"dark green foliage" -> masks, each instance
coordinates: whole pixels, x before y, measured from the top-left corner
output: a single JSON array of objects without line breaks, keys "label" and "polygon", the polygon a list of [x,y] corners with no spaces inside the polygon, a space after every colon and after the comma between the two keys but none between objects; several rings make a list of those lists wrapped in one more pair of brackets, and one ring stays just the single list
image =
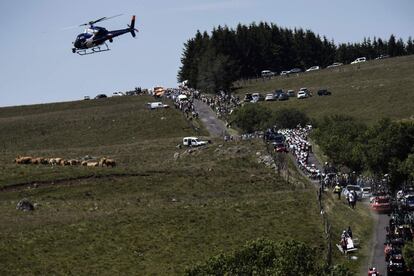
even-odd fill
[{"label": "dark green foliage", "polygon": [[308,116],[304,113],[296,109],[292,108],[284,108],[275,111],[272,117],[272,124],[275,125],[280,128],[294,128],[298,125],[305,126],[308,122],[309,124],[310,120]]},{"label": "dark green foliage", "polygon": [[414,123],[394,122],[388,119],[381,120],[376,124],[367,128],[365,125],[356,122],[356,120],[350,117],[335,115],[337,116],[326,117],[320,122],[318,127],[313,134],[317,142],[334,163],[344,165],[355,171],[359,172],[364,169],[368,170],[377,175],[390,174],[390,188],[393,190],[397,189],[403,182],[413,177],[414,160],[413,156],[414,144]]},{"label": "dark green foliage", "polygon": [[369,38],[364,38],[362,43],[347,44],[343,43],[337,46],[325,37],[321,37],[310,30],[282,28],[274,24],[260,22],[259,24],[253,23],[248,26],[239,24],[235,29],[231,29],[226,26],[214,28],[210,35],[206,32],[197,31],[196,35],[185,43],[181,60],[182,65],[179,70],[177,78],[181,82],[188,79],[188,86],[198,89],[205,89],[210,92],[216,92],[223,90],[230,91],[232,81],[260,76],[261,70],[269,70],[278,72],[298,67],[305,69],[315,65],[325,67],[335,62],[349,63],[358,57],[364,56],[368,59],[373,59],[381,55],[399,56],[413,53],[412,39],[407,40],[407,46],[401,39],[397,40],[393,34],[387,42],[375,37],[373,41]]},{"label": "dark green foliage", "polygon": [[230,60],[228,56],[221,54],[217,54],[214,48],[208,48],[201,57],[198,66],[198,71],[197,82],[198,88],[205,92],[210,93],[214,93],[217,91],[228,91],[230,88],[233,81],[231,75],[231,68],[233,63]]},{"label": "dark green foliage", "polygon": [[364,146],[364,159],[367,169],[380,174],[390,173],[392,188],[399,183],[401,183],[406,180],[410,172],[401,170],[405,160],[413,148],[414,142],[414,124],[410,123],[396,123],[392,122],[388,119],[383,119],[375,125],[368,129],[365,135],[366,142]]},{"label": "dark green foliage", "polygon": [[240,128],[245,132],[250,133],[256,131],[263,130],[270,127],[276,126],[279,128],[294,128],[298,125],[303,126],[310,122],[310,120],[305,113],[293,108],[285,108],[278,110],[272,112],[271,110],[263,106],[255,104],[248,104],[238,109],[233,113],[232,120],[235,125]]},{"label": "dark green foliage", "polygon": [[403,257],[408,268],[410,269],[414,269],[414,242],[406,242],[403,248]]},{"label": "dark green foliage", "polygon": [[366,127],[351,117],[342,115],[334,115],[329,117],[325,117],[319,124],[318,128],[315,130],[314,135],[318,143],[326,154],[330,157],[331,161],[337,164],[342,164],[350,168],[354,171],[360,172],[362,169],[362,157],[361,149],[358,145],[358,141],[360,141]]},{"label": "dark green foliage", "polygon": [[255,241],[249,242],[240,250],[236,250],[233,254],[227,255],[221,254],[211,258],[204,264],[199,265],[187,270],[186,274],[191,276],[200,275],[282,275],[286,276],[291,275],[321,275],[321,270],[316,260],[315,251],[304,243],[291,240],[278,243],[264,239],[260,239]]},{"label": "dark green foliage", "polygon": [[232,115],[232,121],[240,128],[245,132],[249,133],[267,128],[272,125],[271,122],[272,115],[271,111],[267,108],[258,105],[252,104],[248,104],[236,110]]}]

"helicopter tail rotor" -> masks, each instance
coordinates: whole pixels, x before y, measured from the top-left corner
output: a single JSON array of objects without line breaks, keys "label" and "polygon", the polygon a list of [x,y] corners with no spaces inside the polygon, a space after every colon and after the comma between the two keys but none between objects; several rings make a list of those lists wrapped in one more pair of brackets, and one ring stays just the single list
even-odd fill
[{"label": "helicopter tail rotor", "polygon": [[131,24],[127,26],[130,28],[131,35],[134,37],[136,37],[136,35],[135,31],[138,32],[139,32],[138,29],[135,28],[135,15],[133,15],[131,20]]}]

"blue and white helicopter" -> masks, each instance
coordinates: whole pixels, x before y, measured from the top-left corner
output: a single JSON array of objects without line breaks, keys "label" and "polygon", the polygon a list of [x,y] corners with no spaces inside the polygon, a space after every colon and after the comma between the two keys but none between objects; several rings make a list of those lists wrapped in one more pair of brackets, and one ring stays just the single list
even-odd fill
[{"label": "blue and white helicopter", "polygon": [[137,29],[135,29],[135,15],[132,16],[131,23],[128,28],[117,30],[108,31],[108,30],[102,27],[94,26],[95,23],[103,21],[120,15],[109,17],[103,17],[99,19],[80,25],[81,26],[88,26],[82,34],[79,34],[73,44],[72,52],[80,55],[84,55],[96,53],[110,50],[106,42],[107,40],[112,43],[113,42],[113,38],[122,35],[126,33],[130,33],[134,38],[136,35]]}]

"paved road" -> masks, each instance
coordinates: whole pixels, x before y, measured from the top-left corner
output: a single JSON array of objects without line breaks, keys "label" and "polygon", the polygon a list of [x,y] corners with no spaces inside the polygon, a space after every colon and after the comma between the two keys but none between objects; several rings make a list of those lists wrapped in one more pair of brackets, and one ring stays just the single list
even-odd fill
[{"label": "paved road", "polygon": [[200,100],[194,100],[194,105],[196,112],[198,112],[200,120],[201,120],[206,128],[209,132],[210,136],[217,137],[221,137],[228,133],[227,129],[224,122],[217,118],[217,117],[214,111],[206,104]]},{"label": "paved road", "polygon": [[372,266],[377,268],[381,275],[386,275],[386,266],[384,252],[384,245],[386,234],[385,228],[389,222],[389,216],[385,214],[377,214],[373,214],[375,220],[375,224],[374,235],[372,241],[373,242],[372,247],[373,251],[371,257],[368,267]]}]

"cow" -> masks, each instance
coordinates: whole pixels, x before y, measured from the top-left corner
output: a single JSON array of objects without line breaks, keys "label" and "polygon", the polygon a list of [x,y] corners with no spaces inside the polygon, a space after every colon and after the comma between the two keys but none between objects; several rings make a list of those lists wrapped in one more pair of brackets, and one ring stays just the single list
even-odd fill
[{"label": "cow", "polygon": [[101,158],[99,162],[99,166],[103,166],[102,167],[106,166],[111,167],[115,167],[116,165],[116,164],[115,160],[106,158]]},{"label": "cow", "polygon": [[115,167],[116,165],[116,164],[115,160],[111,159],[106,159],[105,161],[105,165],[109,167],[109,166],[111,167]]},{"label": "cow", "polygon": [[15,160],[14,162],[18,164],[30,164],[32,163],[32,159],[34,158],[27,156],[24,157],[18,156]]},{"label": "cow", "polygon": [[98,167],[99,166],[99,162],[95,162],[89,161],[91,162],[87,162],[86,166],[89,167]]},{"label": "cow", "polygon": [[80,164],[80,161],[75,159],[70,159],[72,160],[69,160],[70,165],[75,166]]}]

